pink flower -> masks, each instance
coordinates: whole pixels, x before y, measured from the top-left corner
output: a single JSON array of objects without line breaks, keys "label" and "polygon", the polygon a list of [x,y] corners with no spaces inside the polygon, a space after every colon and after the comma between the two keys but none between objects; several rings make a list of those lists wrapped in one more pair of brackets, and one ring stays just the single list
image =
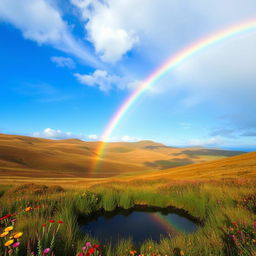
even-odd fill
[{"label": "pink flower", "polygon": [[47,254],[52,250],[50,248],[46,248],[45,250],[44,248],[43,254]]},{"label": "pink flower", "polygon": [[83,253],[79,253],[79,255],[77,256],[83,256],[84,254]]},{"label": "pink flower", "polygon": [[12,223],[16,222],[16,219],[12,219],[11,221]]},{"label": "pink flower", "polygon": [[15,248],[16,248],[20,246],[20,242],[16,242],[12,245],[14,249]]},{"label": "pink flower", "polygon": [[87,247],[91,247],[91,243],[90,242],[86,242],[85,245]]},{"label": "pink flower", "polygon": [[83,249],[82,250],[84,251],[88,248],[85,246],[81,248]]}]

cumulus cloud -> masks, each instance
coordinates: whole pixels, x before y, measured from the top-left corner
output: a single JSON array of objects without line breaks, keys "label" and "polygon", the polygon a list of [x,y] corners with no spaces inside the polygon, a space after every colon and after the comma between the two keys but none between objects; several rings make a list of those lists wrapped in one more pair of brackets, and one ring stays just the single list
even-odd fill
[{"label": "cumulus cloud", "polygon": [[75,63],[71,58],[67,57],[57,56],[53,56],[52,58],[51,56],[51,61],[57,65],[57,67],[67,67],[71,69],[74,69],[76,65],[75,64]]},{"label": "cumulus cloud", "polygon": [[32,135],[35,137],[39,137],[53,139],[65,139],[77,137],[70,132],[65,132],[58,129],[58,130],[53,129],[49,128],[45,128],[42,132],[34,132]]},{"label": "cumulus cloud", "polygon": [[99,65],[97,61],[89,52],[84,45],[79,42],[73,37],[67,24],[62,18],[60,13],[57,8],[52,5],[50,1],[44,0],[36,0],[32,1],[28,0],[0,0],[0,21],[2,21],[10,23],[22,31],[24,38],[36,41],[39,45],[44,44],[50,45],[60,50],[73,55],[95,66]]},{"label": "cumulus cloud", "polygon": [[78,0],[71,0],[71,3],[80,9],[83,19],[86,21],[85,28],[88,34],[88,39],[93,43],[96,52],[100,57],[103,61],[113,63],[121,59],[128,51],[132,49],[134,45],[138,42],[138,38],[134,31],[128,28],[123,24],[119,16],[121,13],[116,12],[116,4],[120,5],[115,1],[110,1],[102,2],[104,1]]},{"label": "cumulus cloud", "polygon": [[214,31],[234,23],[242,22],[242,20],[255,17],[256,6],[254,0],[244,0],[243,2],[234,4],[234,0],[226,0],[225,2],[218,0],[210,2],[203,0],[189,0],[185,2],[178,0],[171,1],[167,0],[158,1],[152,0],[131,0],[127,1],[113,0],[70,0],[70,2],[80,10],[81,16],[84,21],[85,27],[88,38],[94,45],[96,52],[100,55],[103,60],[112,62],[118,60],[125,54],[137,45],[138,51],[147,59],[155,62],[164,60],[174,51],[176,51],[186,44],[188,44],[202,36],[210,31]]},{"label": "cumulus cloud", "polygon": [[124,82],[122,78],[118,76],[114,75],[110,75],[107,71],[103,70],[95,70],[94,72],[88,75],[89,74],[83,74],[75,73],[74,75],[78,80],[81,83],[87,86],[96,87],[98,87],[101,91],[106,92],[108,92],[113,86],[119,88],[123,88],[124,84]]}]

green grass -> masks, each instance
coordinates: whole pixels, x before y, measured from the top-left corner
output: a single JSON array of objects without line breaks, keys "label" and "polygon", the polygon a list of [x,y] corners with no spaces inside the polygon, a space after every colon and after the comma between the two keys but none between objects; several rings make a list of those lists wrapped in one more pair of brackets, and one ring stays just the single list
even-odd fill
[{"label": "green grass", "polygon": [[[241,184],[234,182],[217,182],[185,183],[179,184],[173,183],[141,181],[122,183],[101,184],[93,186],[86,190],[69,190],[57,193],[48,193],[37,195],[30,192],[22,194],[8,192],[8,187],[1,186],[0,193],[0,217],[8,213],[21,212],[17,217],[16,230],[24,232],[24,236],[21,240],[22,245],[20,249],[19,256],[27,255],[26,250],[28,239],[34,236],[37,229],[40,229],[42,224],[47,223],[49,219],[63,220],[55,245],[55,255],[72,256],[81,251],[81,247],[87,241],[98,243],[97,239],[80,233],[77,219],[82,215],[88,215],[101,209],[111,211],[118,207],[127,209],[132,207],[136,204],[162,207],[173,206],[182,209],[204,223],[195,233],[184,235],[179,235],[172,239],[164,238],[158,243],[149,240],[142,244],[140,248],[136,248],[131,239],[123,239],[115,246],[108,244],[104,248],[103,256],[116,256],[129,255],[130,250],[135,250],[147,255],[154,253],[171,256],[175,248],[181,248],[188,256],[225,255],[238,255],[236,251],[228,251],[230,241],[228,240],[226,231],[233,221],[239,223],[244,227],[250,227],[255,219],[255,202],[250,199],[255,192],[255,182]],[[29,212],[23,212],[27,206],[35,207],[41,206]],[[247,251],[255,249],[250,245],[249,247],[245,245]],[[248,198],[248,204],[243,199]]]}]

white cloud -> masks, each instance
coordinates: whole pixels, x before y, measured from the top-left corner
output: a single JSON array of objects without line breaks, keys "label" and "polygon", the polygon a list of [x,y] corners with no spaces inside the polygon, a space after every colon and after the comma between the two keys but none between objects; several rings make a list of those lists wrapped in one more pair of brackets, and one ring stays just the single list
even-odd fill
[{"label": "white cloud", "polygon": [[256,81],[256,76],[255,72],[256,66],[256,51],[255,47],[256,41],[256,33],[250,33],[234,40],[229,40],[197,55],[185,62],[176,69],[171,74],[176,82],[167,88],[166,89],[173,89],[174,86],[179,87],[187,92],[184,101],[193,105],[204,102],[216,104],[228,111],[240,111],[244,108],[256,106],[255,101],[256,89],[255,85]]},{"label": "white cloud", "polygon": [[237,23],[249,18],[254,18],[256,10],[255,0],[245,0],[241,2],[232,0],[223,1],[219,0],[209,2],[204,0],[189,0],[185,1],[175,0],[172,1],[168,0],[157,1],[153,0],[131,0],[127,1],[113,0],[70,0],[80,11],[85,24],[85,28],[88,38],[94,45],[96,52],[101,56],[103,60],[113,62],[118,60],[125,54],[136,46],[137,51],[142,57],[155,63],[164,61],[172,53],[210,32],[215,31],[229,25]]},{"label": "white cloud", "polygon": [[98,136],[94,134],[90,135],[88,135],[88,138],[92,140],[97,140],[98,138]]},{"label": "white cloud", "polygon": [[86,75],[88,74],[83,74],[75,73],[74,75],[79,81],[81,83],[85,85],[95,87],[99,87],[100,90],[104,92],[108,92],[113,86],[117,87],[121,87],[122,83],[122,81],[121,77],[113,75],[108,74],[108,72],[104,70],[95,70],[92,74]]},{"label": "white cloud", "polygon": [[67,57],[57,56],[53,56],[52,58],[51,56],[51,61],[57,65],[59,67],[67,67],[71,69],[74,69],[76,65],[75,64],[75,63],[71,58]]},{"label": "white cloud", "polygon": [[214,137],[213,137],[202,139],[197,139],[197,138],[189,140],[188,141],[186,144],[189,146],[223,146],[225,140],[222,138],[218,136]]},{"label": "white cloud", "polygon": [[123,55],[130,51],[138,41],[138,38],[134,31],[125,27],[125,24],[122,23],[119,17],[120,13],[116,13],[115,5],[118,3],[114,1],[107,1],[107,3],[103,3],[102,1],[74,0],[70,1],[81,10],[82,16],[86,23],[85,27],[88,33],[88,39],[93,43],[96,52],[100,57],[103,61],[113,63],[121,59]]},{"label": "white cloud", "polygon": [[126,142],[134,142],[139,141],[139,139],[135,137],[127,136],[128,135],[121,137],[121,141]]},{"label": "white cloud", "polygon": [[40,132],[34,132],[32,135],[32,136],[37,137],[39,137],[53,139],[63,139],[74,138],[75,136],[70,132],[64,132],[60,130],[50,129],[52,128],[47,128]]},{"label": "white cloud", "polygon": [[24,38],[36,41],[39,45],[43,44],[47,44],[67,53],[69,53],[97,67],[98,63],[97,60],[93,57],[85,47],[73,37],[67,24],[62,18],[60,12],[52,5],[50,1],[44,0],[0,0],[0,21],[2,21],[10,23],[22,31]]}]

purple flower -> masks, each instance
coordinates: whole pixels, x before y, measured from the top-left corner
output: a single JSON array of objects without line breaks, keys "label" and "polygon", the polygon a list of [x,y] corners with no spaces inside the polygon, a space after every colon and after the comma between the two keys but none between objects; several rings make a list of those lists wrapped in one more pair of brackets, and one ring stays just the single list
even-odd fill
[{"label": "purple flower", "polygon": [[91,247],[92,246],[90,242],[86,242],[85,245],[87,247]]},{"label": "purple flower", "polygon": [[14,249],[15,248],[16,248],[20,246],[20,242],[16,242],[12,245]]},{"label": "purple flower", "polygon": [[45,250],[44,248],[43,254],[47,254],[52,250],[50,248],[46,248]]}]

